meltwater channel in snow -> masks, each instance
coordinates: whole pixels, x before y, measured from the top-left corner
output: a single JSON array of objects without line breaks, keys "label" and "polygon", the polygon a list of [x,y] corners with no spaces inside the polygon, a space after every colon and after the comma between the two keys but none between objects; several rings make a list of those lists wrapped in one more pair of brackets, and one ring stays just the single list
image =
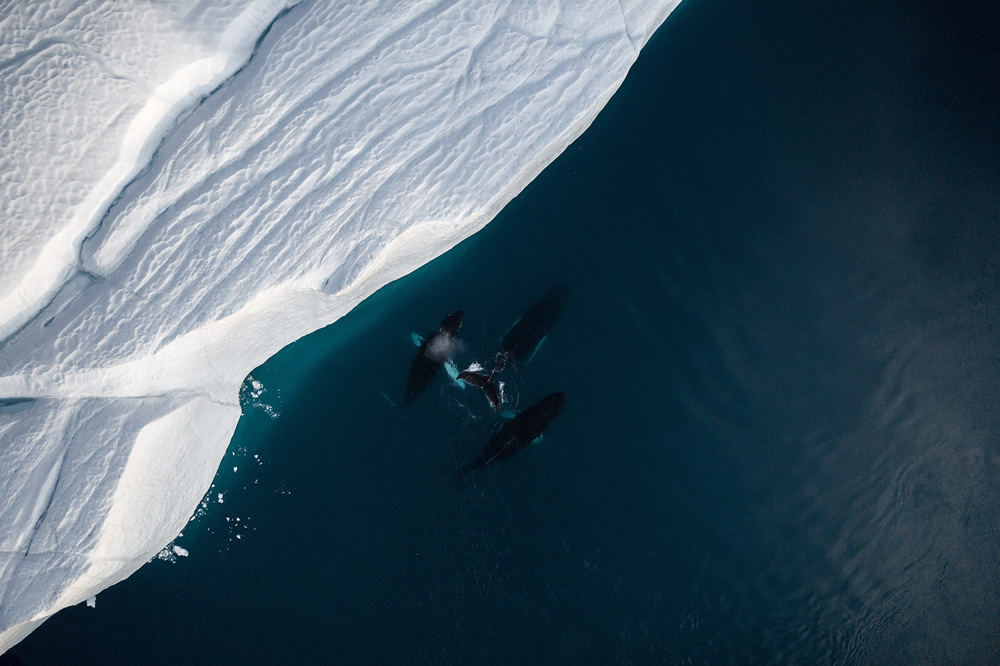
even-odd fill
[{"label": "meltwater channel in snow", "polygon": [[679,1],[604,0],[491,2],[406,0],[368,3],[139,1],[52,1],[6,4],[0,19],[0,201],[5,212],[0,257],[0,651],[7,649],[58,609],[78,603],[131,574],[177,535],[208,488],[240,415],[238,391],[247,373],[284,345],[337,319],[385,283],[408,273],[476,231],[584,130],[623,80],[639,49]]}]

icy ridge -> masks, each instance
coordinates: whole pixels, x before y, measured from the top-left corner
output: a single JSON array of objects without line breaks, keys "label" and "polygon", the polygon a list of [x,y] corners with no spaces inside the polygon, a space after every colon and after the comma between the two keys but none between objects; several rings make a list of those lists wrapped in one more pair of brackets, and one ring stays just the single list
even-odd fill
[{"label": "icy ridge", "polygon": [[239,418],[238,389],[247,373],[285,345],[339,318],[385,283],[407,274],[478,230],[587,127],[620,84],[644,42],[678,2],[583,0],[574,3],[405,0],[356,6],[303,2],[276,21],[287,3],[66,3],[53,1],[22,6],[0,21],[0,101],[6,109],[0,135],[15,150],[0,156],[0,194],[9,211],[0,264],[0,577],[0,650],[6,649],[56,610],[80,602],[133,572],[177,535],[207,489]]}]

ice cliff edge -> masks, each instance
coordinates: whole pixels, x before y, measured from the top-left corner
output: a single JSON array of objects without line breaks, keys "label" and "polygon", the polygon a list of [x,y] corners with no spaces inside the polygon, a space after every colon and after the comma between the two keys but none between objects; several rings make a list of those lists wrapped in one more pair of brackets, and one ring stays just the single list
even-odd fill
[{"label": "ice cliff edge", "polygon": [[238,390],[246,374],[286,344],[335,320],[384,284],[410,272],[478,230],[588,126],[622,81],[643,44],[679,1],[604,0],[499,2],[410,0],[356,5],[268,0],[239,3],[53,1],[15,4],[0,22],[0,197],[5,211],[0,257],[0,653],[58,610],[81,601],[131,574],[180,531],[211,482],[240,414]]}]

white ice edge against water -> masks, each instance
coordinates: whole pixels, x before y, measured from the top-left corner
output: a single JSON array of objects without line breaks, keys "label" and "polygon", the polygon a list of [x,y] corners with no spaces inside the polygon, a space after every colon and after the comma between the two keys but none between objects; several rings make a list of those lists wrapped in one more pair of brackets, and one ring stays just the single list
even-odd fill
[{"label": "white ice edge against water", "polygon": [[[0,510],[0,651],[6,650],[58,609],[81,602],[130,575],[179,533],[210,485],[240,416],[239,389],[248,372],[289,343],[340,318],[382,286],[415,270],[480,229],[584,130],[616,91],[642,44],[678,3],[671,0],[650,7],[644,2],[510,3],[500,7],[463,1],[447,8],[416,0],[366,11],[302,4],[288,16],[287,39],[269,47],[257,72],[236,77],[179,126],[176,119],[245,63],[259,37],[286,3],[257,1],[247,8],[217,6],[191,18],[177,2],[164,30],[132,37],[138,65],[126,58],[118,65],[138,67],[152,80],[124,100],[100,98],[94,108],[113,119],[61,129],[71,157],[93,164],[93,169],[32,180],[33,151],[26,151],[22,178],[0,182],[0,194],[36,233],[14,245],[0,275],[0,339],[0,369],[0,486],[6,499]],[[73,17],[115,33],[114,50],[123,48],[115,17],[95,1]],[[67,177],[92,178],[54,203],[45,197]],[[113,60],[89,31],[77,36],[86,49]],[[31,59],[0,61],[0,83]],[[39,24],[35,41],[54,30],[73,34],[73,26]],[[188,44],[189,62],[168,62],[182,43]],[[3,119],[5,136],[17,137],[23,123]],[[2,41],[30,49],[31,40],[17,33]],[[334,63],[312,54],[328,43]],[[110,136],[104,146],[92,138],[95,126]],[[166,132],[169,138],[143,177]],[[24,144],[32,149],[35,134],[26,130]]]}]

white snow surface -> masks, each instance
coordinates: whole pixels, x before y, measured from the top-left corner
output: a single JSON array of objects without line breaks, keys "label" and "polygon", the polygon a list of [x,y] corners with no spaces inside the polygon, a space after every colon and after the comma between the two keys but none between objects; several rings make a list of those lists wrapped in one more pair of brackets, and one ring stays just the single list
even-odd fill
[{"label": "white snow surface", "polygon": [[622,82],[639,49],[680,0],[398,0],[351,2],[161,0],[0,2],[0,201],[4,210],[0,258],[0,653],[62,607],[80,603],[132,573],[176,537],[208,489],[240,416],[239,389],[247,373],[288,343],[339,318],[386,283],[407,274],[478,230],[586,128]]}]

